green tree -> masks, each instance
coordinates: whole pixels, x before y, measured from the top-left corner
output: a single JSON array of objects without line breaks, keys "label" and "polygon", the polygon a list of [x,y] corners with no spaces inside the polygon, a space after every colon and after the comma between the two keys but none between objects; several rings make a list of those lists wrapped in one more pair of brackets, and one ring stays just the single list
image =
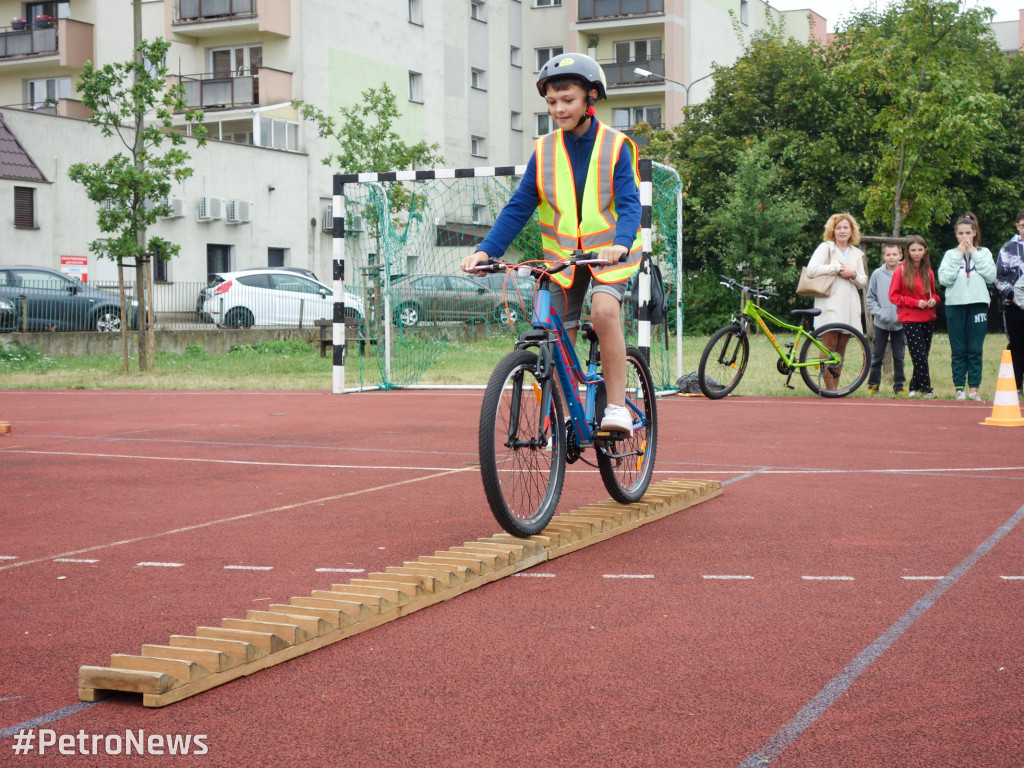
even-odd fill
[{"label": "green tree", "polygon": [[[96,66],[87,61],[77,86],[84,106],[93,111],[89,121],[99,127],[105,137],[117,136],[128,152],[120,152],[101,163],[75,163],[69,170],[69,177],[85,187],[89,199],[100,205],[97,219],[100,230],[111,236],[91,242],[88,249],[98,257],[117,261],[122,318],[127,318],[123,268],[126,260],[135,261],[139,324],[139,370],[153,369],[152,325],[149,268],[151,259],[167,260],[178,253],[180,246],[157,236],[147,237],[147,230],[159,217],[171,213],[166,201],[173,180],[180,181],[191,176],[184,136],[171,130],[173,112],[184,112],[187,121],[197,124],[193,131],[202,145],[205,131],[198,123],[203,113],[187,110],[180,85],[167,89],[164,59],[170,46],[165,40],[142,41],[135,49],[133,61]],[[128,371],[127,322],[122,322],[124,366]]]},{"label": "green tree", "polygon": [[959,195],[948,183],[957,174],[978,175],[983,172],[982,161],[997,141],[1005,99],[994,91],[996,73],[1005,65],[990,30],[991,10],[961,7],[955,0],[901,0],[878,12],[868,9],[852,15],[835,43],[837,59],[834,75],[856,94],[874,98],[876,109],[866,117],[878,138],[870,183],[862,193],[865,223],[889,227],[895,237],[906,227],[919,230],[950,219]]},{"label": "green tree", "polygon": [[728,271],[741,273],[748,281],[774,286],[787,285],[798,276],[797,261],[805,261],[805,249],[802,240],[802,231],[811,219],[812,211],[782,181],[783,173],[771,156],[767,141],[755,141],[740,151],[735,171],[726,184],[727,192],[723,205],[706,214],[708,230],[718,230],[717,239],[724,243],[722,251],[722,266]]},{"label": "green tree", "polygon": [[[319,137],[333,139],[338,148],[336,152],[330,152],[322,159],[322,163],[343,173],[383,172],[433,166],[443,162],[439,145],[421,141],[411,145],[406,143],[394,128],[395,121],[401,116],[395,94],[385,82],[378,88],[369,88],[361,93],[362,102],[339,109],[340,121],[328,115],[317,106],[299,101],[292,102],[303,117],[316,123]],[[400,183],[388,184],[387,195],[391,211],[414,209],[417,201]],[[379,223],[372,211],[365,219],[372,225]]]}]

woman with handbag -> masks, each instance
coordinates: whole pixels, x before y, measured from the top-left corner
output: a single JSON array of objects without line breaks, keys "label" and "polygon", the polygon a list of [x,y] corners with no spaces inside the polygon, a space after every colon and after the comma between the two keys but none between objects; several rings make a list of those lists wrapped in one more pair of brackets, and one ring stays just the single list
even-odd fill
[{"label": "woman with handbag", "polygon": [[[843,323],[862,331],[860,291],[867,283],[864,253],[856,247],[860,240],[859,225],[849,213],[838,213],[831,216],[826,223],[822,242],[813,253],[806,269],[806,276],[812,279],[832,276],[833,280],[826,295],[815,298],[814,305],[822,311],[813,321],[816,328],[829,323]],[[827,348],[844,356],[848,339],[847,335],[837,332],[830,332],[822,336],[822,342]],[[826,389],[836,389],[836,378],[825,373],[823,377]]]}]

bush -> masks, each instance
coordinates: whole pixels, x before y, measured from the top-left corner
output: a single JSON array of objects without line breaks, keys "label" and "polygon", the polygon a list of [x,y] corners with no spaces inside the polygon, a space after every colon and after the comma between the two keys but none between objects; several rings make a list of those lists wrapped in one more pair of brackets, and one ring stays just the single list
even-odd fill
[{"label": "bush", "polygon": [[10,346],[0,346],[0,367],[13,371],[47,370],[55,366],[55,361],[31,347],[23,345],[14,341]]}]

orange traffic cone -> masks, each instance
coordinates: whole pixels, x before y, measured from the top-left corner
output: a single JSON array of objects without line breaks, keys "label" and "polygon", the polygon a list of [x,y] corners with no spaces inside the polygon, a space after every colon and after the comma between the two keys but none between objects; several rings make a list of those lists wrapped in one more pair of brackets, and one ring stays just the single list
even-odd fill
[{"label": "orange traffic cone", "polygon": [[1012,356],[1010,350],[1003,350],[993,404],[992,416],[985,419],[982,424],[1008,427],[1019,426],[1024,426],[1024,418],[1022,418],[1013,369]]}]

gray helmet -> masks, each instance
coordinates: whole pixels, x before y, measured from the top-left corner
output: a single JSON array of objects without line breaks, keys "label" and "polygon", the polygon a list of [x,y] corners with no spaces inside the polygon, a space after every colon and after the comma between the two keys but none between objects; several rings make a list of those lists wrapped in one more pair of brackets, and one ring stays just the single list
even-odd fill
[{"label": "gray helmet", "polygon": [[606,98],[607,85],[605,75],[599,64],[589,56],[577,53],[566,53],[555,56],[545,63],[538,73],[537,88],[542,97],[546,96],[546,85],[549,80],[557,77],[574,76],[587,83],[590,89],[596,89],[598,93],[598,99]]}]

